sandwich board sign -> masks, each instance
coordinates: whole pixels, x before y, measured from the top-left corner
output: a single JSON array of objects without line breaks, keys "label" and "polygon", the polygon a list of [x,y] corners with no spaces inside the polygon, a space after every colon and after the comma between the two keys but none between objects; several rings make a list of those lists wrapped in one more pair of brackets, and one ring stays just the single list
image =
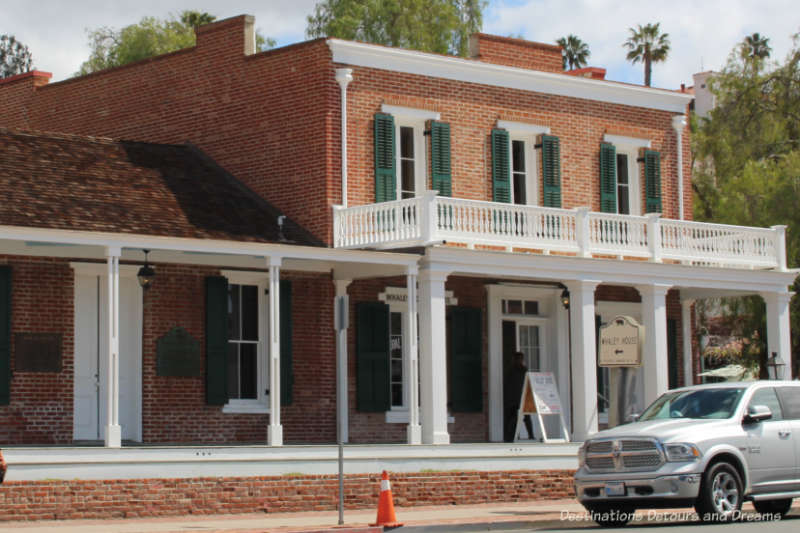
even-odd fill
[{"label": "sandwich board sign", "polygon": [[602,367],[638,367],[642,365],[642,348],[645,334],[644,329],[636,320],[628,316],[617,316],[608,323],[600,328],[598,341],[600,346],[598,360],[598,365]]},{"label": "sandwich board sign", "polygon": [[[524,415],[535,415],[542,435],[542,441],[546,443],[555,442],[571,442],[566,428],[555,378],[552,372],[527,372],[525,377],[515,431],[515,442],[517,441]],[[550,419],[558,419],[560,436],[550,436],[544,423],[545,415]]]}]

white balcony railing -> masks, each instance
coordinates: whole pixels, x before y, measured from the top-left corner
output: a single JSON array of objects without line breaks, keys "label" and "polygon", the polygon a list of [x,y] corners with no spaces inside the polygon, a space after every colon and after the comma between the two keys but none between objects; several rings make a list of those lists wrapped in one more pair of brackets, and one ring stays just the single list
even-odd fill
[{"label": "white balcony railing", "polygon": [[657,214],[638,216],[590,212],[588,208],[561,209],[478,201],[436,196],[433,190],[421,196],[409,199],[347,208],[334,207],[334,247],[339,248],[394,248],[420,246],[444,241],[466,245],[469,249],[479,245],[532,250],[548,253],[552,251],[569,252],[584,257],[603,255],[643,257],[658,262],[667,259],[694,264],[737,267],[786,269],[785,252],[785,226],[757,228],[663,219]]}]

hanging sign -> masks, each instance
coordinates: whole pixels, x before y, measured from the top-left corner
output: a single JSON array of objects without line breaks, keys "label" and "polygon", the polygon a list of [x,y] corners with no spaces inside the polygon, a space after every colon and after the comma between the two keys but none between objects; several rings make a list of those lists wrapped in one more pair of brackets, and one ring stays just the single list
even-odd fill
[{"label": "hanging sign", "polygon": [[599,330],[599,346],[598,365],[604,367],[640,367],[642,363],[642,348],[645,338],[644,328],[630,316],[617,316]]}]

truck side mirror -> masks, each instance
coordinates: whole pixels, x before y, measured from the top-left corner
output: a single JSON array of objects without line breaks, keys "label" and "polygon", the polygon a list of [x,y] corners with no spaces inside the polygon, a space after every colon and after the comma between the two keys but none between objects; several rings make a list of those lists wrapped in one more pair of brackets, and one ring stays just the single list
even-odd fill
[{"label": "truck side mirror", "polygon": [[753,424],[767,420],[772,419],[772,414],[768,406],[762,405],[752,405],[748,407],[747,412],[743,418],[743,424]]}]

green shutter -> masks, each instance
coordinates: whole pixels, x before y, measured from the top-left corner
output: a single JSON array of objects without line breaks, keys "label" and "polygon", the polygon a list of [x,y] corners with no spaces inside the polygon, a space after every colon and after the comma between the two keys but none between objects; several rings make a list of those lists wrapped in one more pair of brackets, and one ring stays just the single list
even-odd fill
[{"label": "green shutter", "polygon": [[389,306],[380,302],[362,302],[357,305],[357,362],[356,366],[357,378],[357,410],[364,412],[382,412],[390,409],[389,322]]},{"label": "green shutter", "polygon": [[644,169],[646,189],[645,191],[646,209],[646,213],[659,213],[662,211],[661,196],[660,152],[649,150],[645,150],[644,155]]},{"label": "green shutter", "polygon": [[431,121],[431,156],[432,178],[432,189],[439,191],[438,196],[452,196],[451,183],[451,145],[450,124],[445,122]]},{"label": "green shutter", "polygon": [[669,390],[678,387],[678,364],[677,341],[677,321],[674,319],[667,319],[667,341],[668,363],[668,384]]},{"label": "green shutter", "polygon": [[0,405],[8,405],[10,401],[11,371],[10,359],[11,329],[11,268],[8,266],[0,266]]},{"label": "green shutter", "polygon": [[291,405],[293,397],[293,385],[294,381],[292,353],[292,310],[291,281],[287,280],[280,280],[280,301],[279,305],[280,321],[280,384],[281,406]]},{"label": "green shutter", "polygon": [[509,137],[508,132],[502,129],[493,129],[491,133],[492,163],[493,189],[493,201],[497,202],[510,203],[511,199],[510,180]]},{"label": "green shutter", "polygon": [[558,137],[549,135],[542,135],[542,163],[543,185],[543,206],[550,207],[561,208],[561,185],[560,162],[560,143]]},{"label": "green shutter", "polygon": [[616,169],[616,150],[614,145],[603,143],[600,148],[600,208],[602,212],[613,213],[617,213],[617,192]]},{"label": "green shutter", "polygon": [[206,277],[206,402],[210,405],[224,405],[228,401],[227,378],[228,322],[228,283],[226,277],[214,276]]},{"label": "green shutter", "polygon": [[395,129],[394,116],[386,114],[378,113],[374,116],[374,142],[375,164],[375,196],[376,202],[396,200],[396,180]]},{"label": "green shutter", "polygon": [[481,310],[476,308],[456,307],[451,310],[450,341],[451,354],[449,368],[452,411],[457,412],[480,412],[483,407],[482,357],[483,349],[482,333],[483,327]]}]

